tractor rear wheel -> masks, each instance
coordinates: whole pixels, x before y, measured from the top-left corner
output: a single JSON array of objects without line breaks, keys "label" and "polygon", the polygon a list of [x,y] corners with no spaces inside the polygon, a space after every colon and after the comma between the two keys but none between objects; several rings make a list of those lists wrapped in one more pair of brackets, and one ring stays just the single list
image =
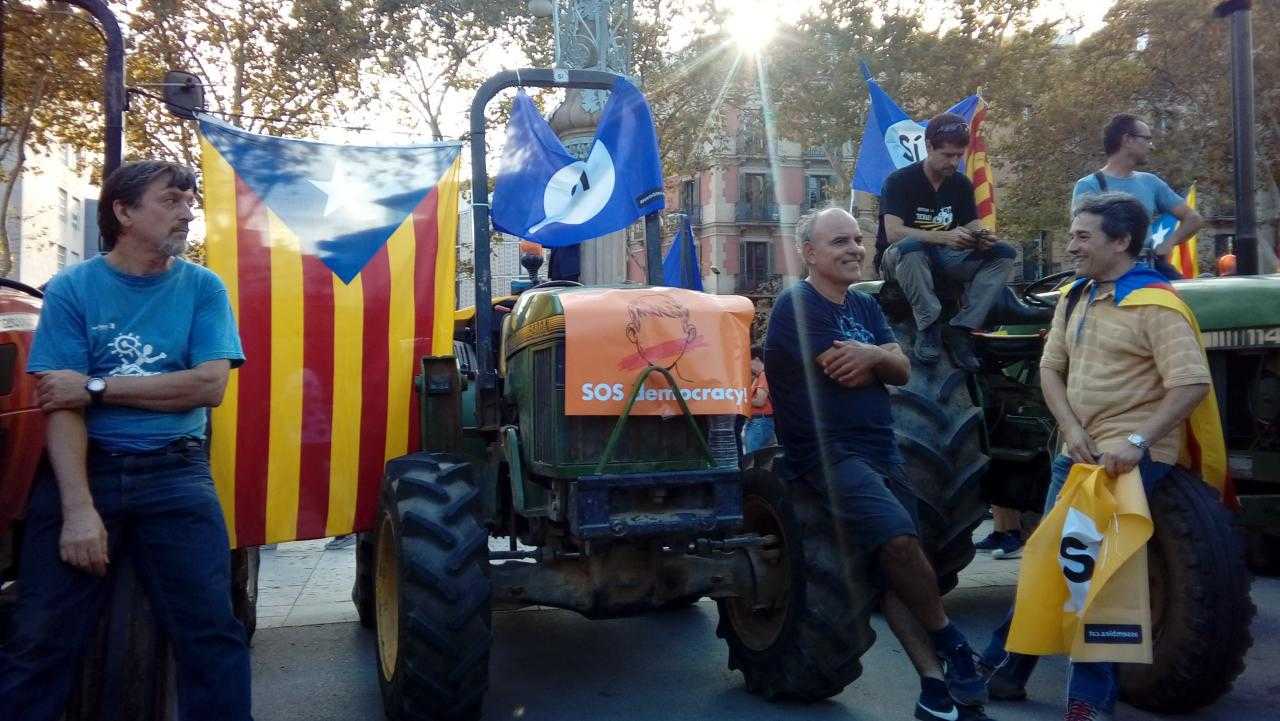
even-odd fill
[{"label": "tractor rear wheel", "polygon": [[469,463],[443,454],[420,453],[389,461],[383,483],[376,535],[373,578],[379,677],[385,712],[392,721],[473,721],[479,718],[487,686],[491,636],[487,533],[479,521],[478,491],[472,482]]},{"label": "tractor rear wheel", "polygon": [[1249,626],[1256,611],[1249,594],[1250,579],[1241,542],[1228,513],[1214,491],[1194,475],[1176,466],[1148,497],[1155,530],[1148,544],[1154,664],[1119,666],[1121,697],[1133,706],[1160,713],[1187,713],[1212,703],[1229,691],[1235,678],[1243,671],[1245,655],[1252,642]]},{"label": "tractor rear wheel", "polygon": [[821,700],[839,693],[862,673],[860,658],[876,639],[869,620],[878,596],[870,584],[869,555],[847,558],[827,498],[804,483],[784,484],[765,468],[753,468],[744,472],[744,530],[778,538],[777,545],[764,551],[774,556],[766,561],[787,590],[778,602],[761,609],[749,599],[718,599],[719,621],[717,633],[729,646],[729,668],[742,671],[748,691],[771,699]]},{"label": "tractor rear wheel", "polygon": [[920,364],[909,349],[913,348],[916,332],[912,321],[894,323],[893,330],[911,360],[911,376],[908,385],[890,388],[896,440],[905,461],[905,471],[920,502],[918,506],[921,540],[933,563],[940,589],[944,593],[957,586],[959,572],[973,560],[975,552],[971,535],[982,519],[987,505],[981,498],[981,480],[988,470],[990,459],[986,451],[984,416],[971,391],[968,374],[954,365],[946,352],[932,367]]}]

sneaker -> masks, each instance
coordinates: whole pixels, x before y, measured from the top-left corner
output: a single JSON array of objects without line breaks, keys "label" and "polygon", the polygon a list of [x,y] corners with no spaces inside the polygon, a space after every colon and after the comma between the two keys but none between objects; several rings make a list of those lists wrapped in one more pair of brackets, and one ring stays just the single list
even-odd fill
[{"label": "sneaker", "polygon": [[996,701],[1026,701],[1027,695],[1025,687],[1001,671],[1002,667],[989,674],[987,678],[987,687],[989,698]]},{"label": "sneaker", "polygon": [[939,359],[942,345],[940,323],[936,322],[928,327],[917,332],[914,352],[916,357],[923,365],[934,365]]},{"label": "sneaker", "polygon": [[991,551],[1001,547],[1006,533],[997,531],[992,531],[983,539],[974,543],[975,550],[986,552]]},{"label": "sneaker", "polygon": [[1020,558],[1022,554],[1025,542],[1020,533],[1014,532],[1007,532],[1004,536],[999,546],[992,551],[992,557],[996,559],[1013,559]]},{"label": "sneaker", "polygon": [[1110,721],[1111,715],[1086,702],[1074,699],[1069,699],[1065,715],[1064,716],[1064,721]]},{"label": "sneaker", "polygon": [[928,703],[922,695],[918,700],[913,717],[922,721],[958,721],[962,718],[959,707],[948,699],[945,708],[941,708],[935,704]]},{"label": "sneaker", "polygon": [[948,651],[939,651],[938,656],[949,691],[954,701],[960,705],[975,706],[985,704],[988,699],[986,681],[978,671],[976,655],[966,642]]},{"label": "sneaker", "polygon": [[980,369],[980,363],[974,351],[974,344],[970,329],[964,327],[947,325],[943,332],[944,341],[956,366],[966,371],[976,371]]}]

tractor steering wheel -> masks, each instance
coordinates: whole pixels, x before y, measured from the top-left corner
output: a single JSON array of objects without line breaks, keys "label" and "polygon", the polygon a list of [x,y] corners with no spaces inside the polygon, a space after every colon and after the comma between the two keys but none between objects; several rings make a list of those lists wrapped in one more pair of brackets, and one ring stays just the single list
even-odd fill
[{"label": "tractor steering wheel", "polygon": [[1048,275],[1035,280],[1024,288],[1021,293],[1021,300],[1028,305],[1041,308],[1054,308],[1056,304],[1042,299],[1037,294],[1053,291],[1060,287],[1066,279],[1075,277],[1076,273],[1072,269]]},{"label": "tractor steering wheel", "polygon": [[43,298],[43,293],[37,289],[21,282],[5,278],[0,278],[0,286],[12,288],[38,299]]}]

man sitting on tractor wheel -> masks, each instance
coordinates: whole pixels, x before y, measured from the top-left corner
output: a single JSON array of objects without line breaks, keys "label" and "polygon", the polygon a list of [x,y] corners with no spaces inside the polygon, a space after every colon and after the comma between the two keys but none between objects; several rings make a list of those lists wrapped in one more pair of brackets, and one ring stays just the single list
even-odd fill
[{"label": "man sitting on tractor wheel", "polygon": [[[973,184],[958,170],[970,140],[968,124],[959,115],[943,113],[930,120],[925,131],[927,158],[895,171],[885,181],[880,197],[880,221],[877,237],[877,263],[886,279],[897,280],[912,307],[918,333],[913,351],[919,361],[930,366],[938,361],[943,339],[958,367],[976,371],[980,365],[973,348],[972,331],[980,329],[1009,276],[1016,257],[1016,249],[992,236],[978,221]],[[942,308],[934,287],[935,272],[964,284],[965,306],[943,326],[940,320]]]},{"label": "man sitting on tractor wheel", "polygon": [[987,697],[970,645],[945,614],[933,569],[917,537],[916,504],[895,439],[887,384],[906,384],[911,368],[874,298],[848,289],[859,278],[865,253],[858,222],[844,210],[833,208],[802,215],[796,226],[798,249],[809,271],[806,279],[782,291],[771,313],[765,343],[765,371],[771,381],[777,432],[796,483],[810,483],[831,500],[832,512],[849,543],[844,552],[851,555],[871,549],[887,585],[882,612],[921,676],[922,691],[914,713],[917,719],[986,719],[981,708]]},{"label": "man sitting on tractor wheel", "polygon": [[63,716],[79,658],[89,643],[120,558],[129,557],[175,652],[180,717],[187,720],[250,721],[250,662],[245,630],[231,610],[229,539],[205,452],[206,409],[221,402],[231,368],[244,360],[225,286],[211,271],[182,259],[196,190],[193,171],[169,162],[144,161],[123,165],[104,182],[97,220],[108,252],[62,271],[49,283],[27,370],[39,377],[38,400],[47,419],[48,461],[31,492],[22,548],[21,585],[14,636],[0,652],[0,720],[53,721]]}]

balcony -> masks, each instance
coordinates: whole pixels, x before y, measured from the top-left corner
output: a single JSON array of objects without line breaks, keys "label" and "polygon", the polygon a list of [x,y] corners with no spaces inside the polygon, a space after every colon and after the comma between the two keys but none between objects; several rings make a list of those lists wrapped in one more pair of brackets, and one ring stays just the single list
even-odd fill
[{"label": "balcony", "polygon": [[741,202],[736,205],[735,212],[735,221],[739,223],[763,223],[770,224],[779,222],[779,209],[777,203],[750,204]]}]

